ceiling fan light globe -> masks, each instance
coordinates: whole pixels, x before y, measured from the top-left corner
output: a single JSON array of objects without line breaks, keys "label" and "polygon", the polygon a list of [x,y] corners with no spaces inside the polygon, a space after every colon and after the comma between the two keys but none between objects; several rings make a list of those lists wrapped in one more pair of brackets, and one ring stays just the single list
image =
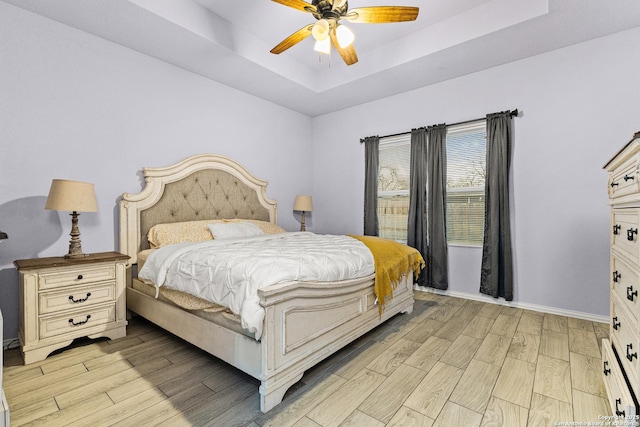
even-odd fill
[{"label": "ceiling fan light globe", "polygon": [[330,54],[330,51],[331,43],[329,38],[325,38],[324,40],[317,40],[314,46],[314,50],[317,52],[324,54]]},{"label": "ceiling fan light globe", "polygon": [[330,29],[329,22],[325,19],[321,19],[313,25],[312,30],[312,35],[316,41],[322,41],[328,38],[329,32],[329,27]]},{"label": "ceiling fan light globe", "polygon": [[355,37],[352,31],[347,27],[343,25],[339,25],[336,29],[336,36],[339,44],[341,48],[345,48],[351,45],[354,41]]}]

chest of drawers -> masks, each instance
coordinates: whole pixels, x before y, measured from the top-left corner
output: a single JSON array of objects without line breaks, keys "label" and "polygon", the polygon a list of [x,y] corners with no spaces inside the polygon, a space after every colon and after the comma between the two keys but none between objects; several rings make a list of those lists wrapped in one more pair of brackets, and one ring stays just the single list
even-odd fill
[{"label": "chest of drawers", "polygon": [[74,339],[87,336],[91,338],[106,337],[114,339],[126,336],[126,306],[125,293],[127,256],[116,252],[92,254],[78,258],[67,258],[59,257],[19,260],[13,262],[18,269],[20,286],[20,324],[19,337],[25,365],[45,359],[52,351],[69,345]]},{"label": "chest of drawers", "polygon": [[640,310],[640,240],[638,234],[640,226],[640,131],[631,141],[606,164],[605,168],[609,174],[608,189],[611,208],[611,220],[610,257],[611,273],[609,281],[610,295],[610,339],[603,340],[602,353],[604,381],[613,415],[630,419],[639,413],[638,397],[640,393]]}]

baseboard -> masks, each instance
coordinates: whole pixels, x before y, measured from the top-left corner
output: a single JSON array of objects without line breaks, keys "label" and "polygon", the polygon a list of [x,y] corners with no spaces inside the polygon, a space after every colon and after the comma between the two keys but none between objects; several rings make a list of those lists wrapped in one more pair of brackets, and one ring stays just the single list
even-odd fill
[{"label": "baseboard", "polygon": [[609,316],[595,315],[595,314],[576,311],[541,305],[518,302],[501,300],[482,294],[473,294],[455,291],[433,289],[435,288],[416,287],[415,289],[419,291],[428,292],[436,294],[484,302],[505,306],[524,309],[563,316],[587,320],[595,322],[608,324],[610,320]]}]

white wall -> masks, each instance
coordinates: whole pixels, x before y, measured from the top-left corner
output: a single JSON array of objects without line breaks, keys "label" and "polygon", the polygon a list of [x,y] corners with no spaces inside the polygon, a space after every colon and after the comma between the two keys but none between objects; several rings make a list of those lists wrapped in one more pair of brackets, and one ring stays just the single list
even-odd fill
[{"label": "white wall", "polygon": [[[607,175],[601,168],[640,128],[640,82],[638,75],[640,64],[637,48],[640,44],[640,29],[635,29],[505,65],[313,119],[314,213],[315,232],[362,233],[364,147],[358,142],[361,137],[408,131],[415,127],[446,122],[452,123],[482,117],[488,113],[518,108],[523,116],[514,120],[515,134],[513,168],[516,279],[514,301],[524,304],[544,306],[601,316],[608,315],[609,241],[609,222],[607,200]],[[478,296],[481,249],[452,247],[450,251],[450,290]]]},{"label": "white wall", "polygon": [[[52,178],[76,179],[95,183],[100,212],[80,215],[83,251],[89,253],[117,249],[117,200],[123,192],[138,193],[142,187],[139,170],[145,166],[167,166],[193,154],[212,153],[226,155],[238,161],[259,177],[269,181],[268,196],[279,201],[279,224],[291,231],[300,226],[291,209],[296,194],[309,193],[312,185],[310,160],[311,122],[310,118],[206,79],[134,51],[0,2],[0,209],[0,230],[9,234],[9,239],[0,244],[0,308],[3,312],[5,339],[17,337],[18,321],[18,294],[17,273],[12,264],[15,259],[64,255],[68,249],[70,219],[67,213],[43,210]],[[288,167],[283,167],[282,159],[287,159]]]}]

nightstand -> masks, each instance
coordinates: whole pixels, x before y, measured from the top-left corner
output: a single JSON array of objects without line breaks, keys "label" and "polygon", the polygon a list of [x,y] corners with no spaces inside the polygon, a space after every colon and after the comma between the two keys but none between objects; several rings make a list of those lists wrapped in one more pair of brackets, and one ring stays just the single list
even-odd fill
[{"label": "nightstand", "polygon": [[126,268],[129,257],[117,252],[94,253],[78,258],[55,257],[19,260],[14,262],[19,274],[20,292],[20,325],[19,336],[24,363],[28,364],[43,360],[54,350],[68,346],[74,339],[86,336],[90,338],[106,337],[116,339],[126,336],[126,302],[125,298]]}]

